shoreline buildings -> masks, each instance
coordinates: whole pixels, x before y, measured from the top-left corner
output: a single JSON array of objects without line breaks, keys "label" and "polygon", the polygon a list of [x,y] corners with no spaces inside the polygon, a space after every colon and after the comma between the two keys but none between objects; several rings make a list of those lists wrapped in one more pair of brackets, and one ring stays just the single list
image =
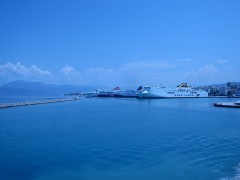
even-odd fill
[{"label": "shoreline buildings", "polygon": [[236,97],[240,97],[240,82],[228,82],[224,84],[219,84],[207,86],[202,86],[198,88],[200,88],[208,92],[209,94],[209,96],[223,96]]}]

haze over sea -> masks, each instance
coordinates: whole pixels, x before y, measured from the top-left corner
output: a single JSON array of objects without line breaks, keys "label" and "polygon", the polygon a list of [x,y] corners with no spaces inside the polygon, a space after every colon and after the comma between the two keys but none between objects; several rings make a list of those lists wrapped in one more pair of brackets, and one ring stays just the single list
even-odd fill
[{"label": "haze over sea", "polygon": [[0,179],[13,180],[17,179],[32,180],[68,179],[75,180],[123,180],[150,180],[194,180],[240,180],[240,113],[239,109],[213,107],[213,102],[233,101],[233,99],[222,98],[184,99],[164,99],[154,100],[91,98],[78,101],[14,108],[0,109]]}]

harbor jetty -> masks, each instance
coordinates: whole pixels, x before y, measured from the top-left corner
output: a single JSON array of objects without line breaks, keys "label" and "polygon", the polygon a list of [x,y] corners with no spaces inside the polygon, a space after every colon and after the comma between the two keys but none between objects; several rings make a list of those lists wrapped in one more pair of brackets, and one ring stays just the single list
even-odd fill
[{"label": "harbor jetty", "polygon": [[240,101],[235,101],[237,102],[226,102],[214,103],[214,106],[216,107],[220,107],[235,108],[240,108]]},{"label": "harbor jetty", "polygon": [[74,98],[69,98],[55,99],[47,100],[37,101],[25,102],[9,103],[4,104],[0,104],[0,108],[8,108],[17,107],[24,106],[37,105],[44,104],[53,103],[62,102],[71,101],[80,100],[80,98],[76,97]]}]

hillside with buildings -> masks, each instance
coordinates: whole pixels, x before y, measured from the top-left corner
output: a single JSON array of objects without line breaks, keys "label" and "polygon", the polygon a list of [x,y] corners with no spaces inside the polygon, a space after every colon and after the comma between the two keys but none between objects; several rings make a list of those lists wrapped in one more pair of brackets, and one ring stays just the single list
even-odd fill
[{"label": "hillside with buildings", "polygon": [[228,83],[221,84],[217,84],[206,86],[197,87],[200,88],[208,92],[209,94],[209,96],[223,96],[236,97],[240,97],[240,82],[226,82]]}]

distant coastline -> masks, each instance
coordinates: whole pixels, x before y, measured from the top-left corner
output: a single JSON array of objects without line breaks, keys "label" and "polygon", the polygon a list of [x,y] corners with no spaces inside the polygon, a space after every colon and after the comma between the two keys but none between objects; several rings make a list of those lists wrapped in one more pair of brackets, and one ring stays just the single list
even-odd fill
[{"label": "distant coastline", "polygon": [[[102,91],[110,91],[108,90],[103,90],[104,88],[100,86],[85,86],[67,85],[63,85],[47,84],[40,82],[21,81],[23,80],[19,81],[14,81],[0,86],[0,95],[3,96],[58,96],[81,96],[87,93],[92,92],[96,90],[102,89]],[[225,82],[227,83],[209,85],[193,87],[196,89],[201,89],[209,93],[209,97],[229,97],[236,98],[240,97],[240,82]]]}]

